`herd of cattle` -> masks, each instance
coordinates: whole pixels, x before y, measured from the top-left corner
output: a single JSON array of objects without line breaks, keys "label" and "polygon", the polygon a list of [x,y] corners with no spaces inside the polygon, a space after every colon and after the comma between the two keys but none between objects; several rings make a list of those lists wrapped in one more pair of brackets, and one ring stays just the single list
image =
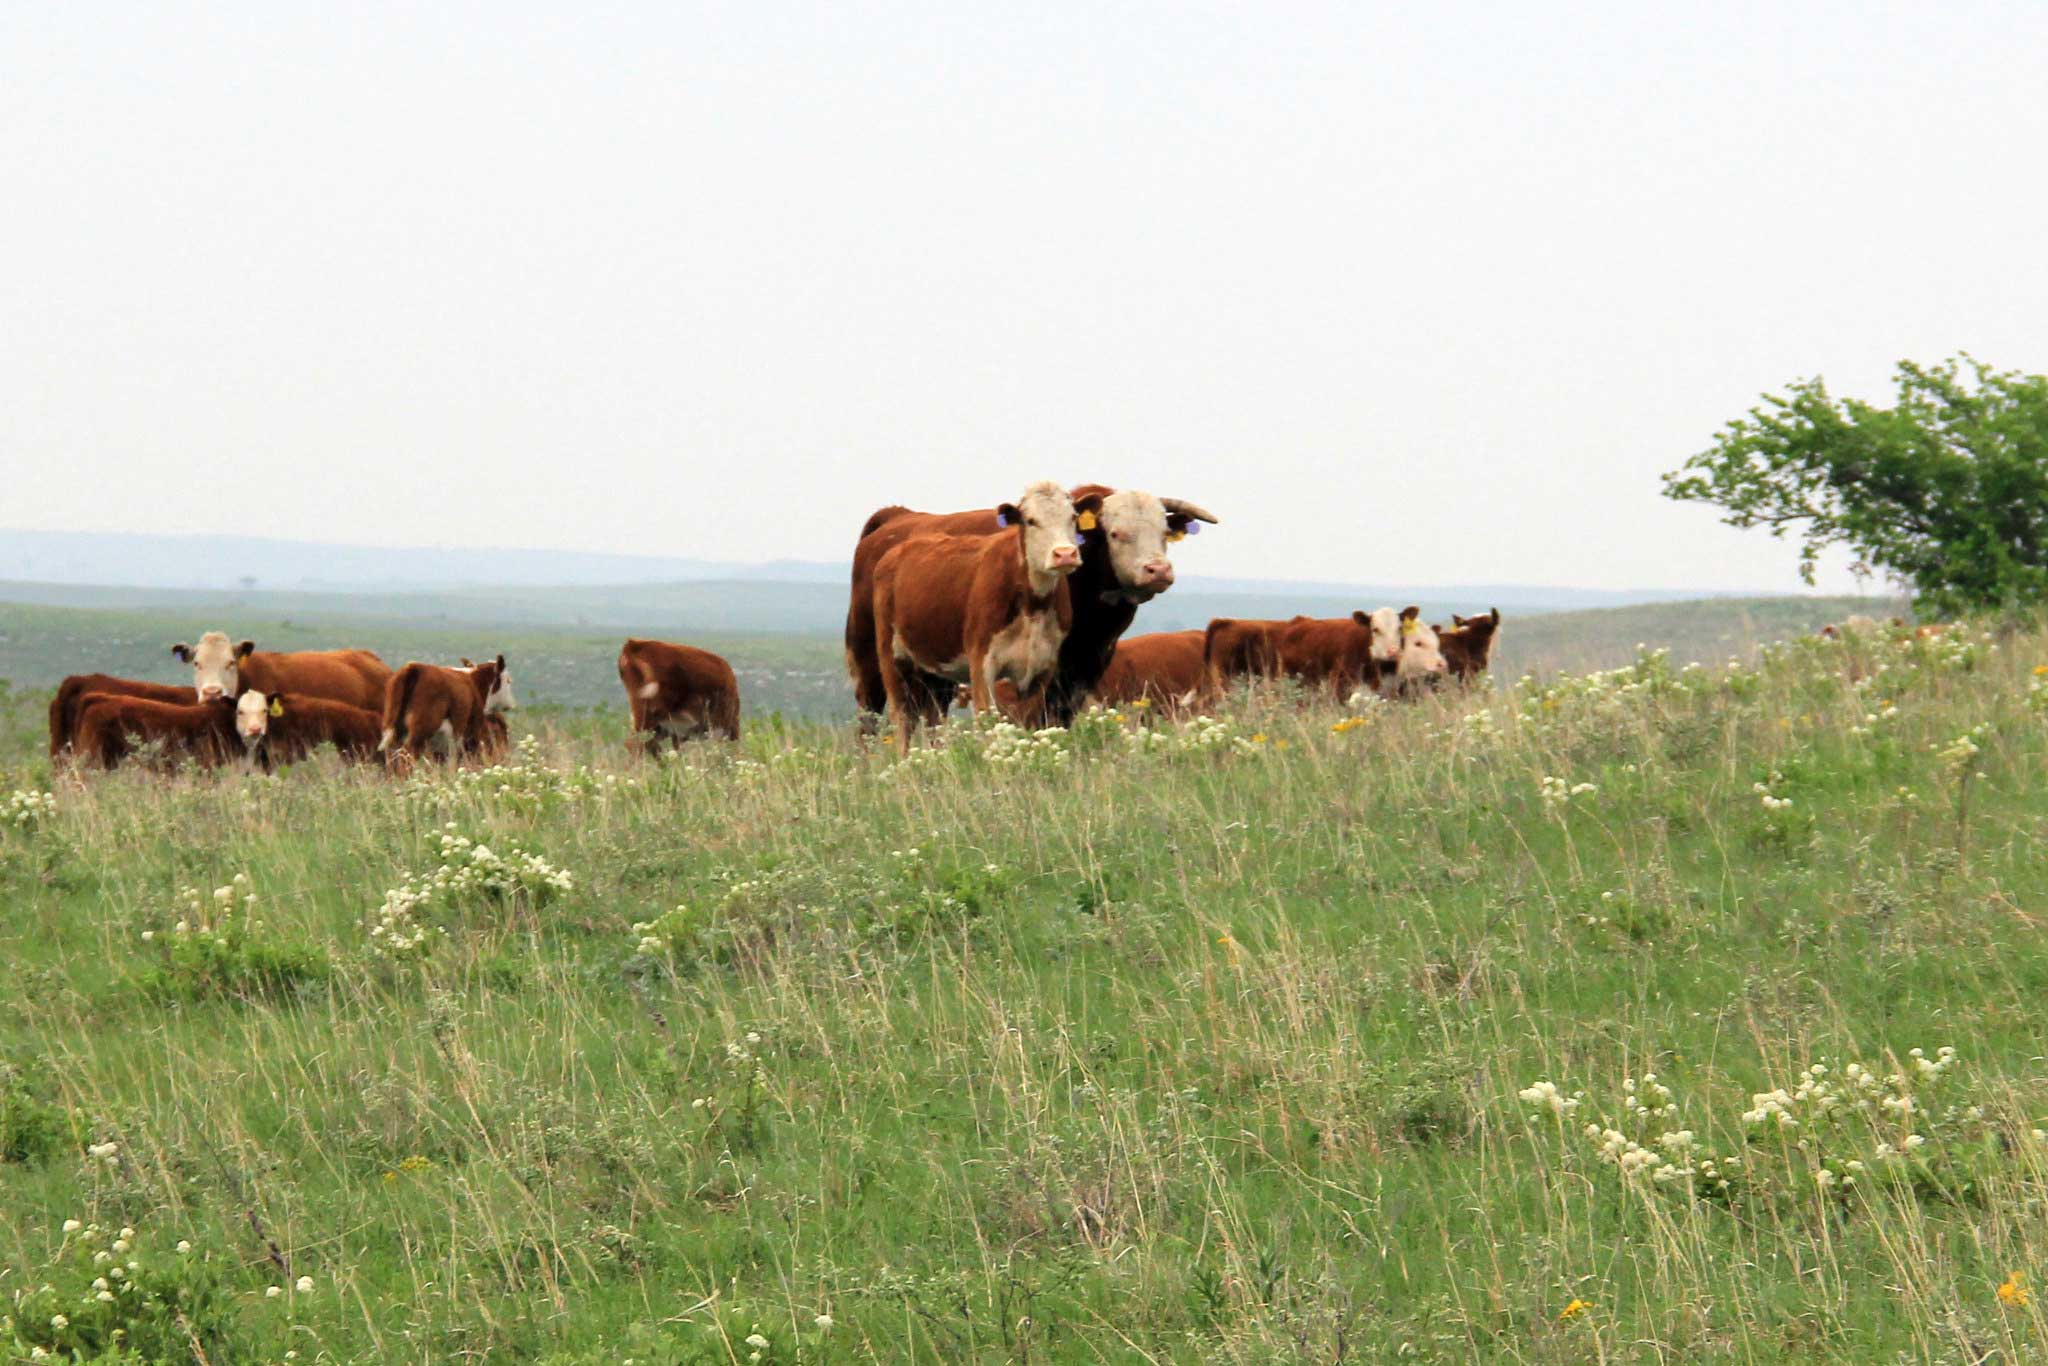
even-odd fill
[{"label": "herd of cattle", "polygon": [[[1168,546],[1218,519],[1188,501],[1093,484],[1066,490],[1050,482],[1031,485],[1014,503],[948,515],[886,507],[868,518],[855,549],[845,640],[848,671],[866,731],[891,712],[899,748],[907,750],[917,725],[940,723],[956,698],[1030,726],[1067,725],[1090,702],[1184,711],[1206,705],[1240,678],[1291,678],[1335,700],[1366,692],[1401,697],[1446,680],[1469,681],[1488,667],[1500,613],[1430,625],[1414,607],[1355,612],[1345,619],[1213,620],[1206,629],[1124,637],[1142,604],[1170,588],[1175,577]],[[194,671],[192,684],[174,686],[93,674],[65,678],[49,707],[50,754],[110,768],[137,754],[269,767],[330,744],[346,758],[408,768],[424,754],[490,760],[508,745],[502,712],[514,704],[506,658],[449,666],[411,662],[394,671],[368,649],[272,653],[214,631],[171,651]],[[634,730],[646,745],[739,736],[740,696],[734,670],[716,654],[686,645],[629,638],[617,660]]]}]

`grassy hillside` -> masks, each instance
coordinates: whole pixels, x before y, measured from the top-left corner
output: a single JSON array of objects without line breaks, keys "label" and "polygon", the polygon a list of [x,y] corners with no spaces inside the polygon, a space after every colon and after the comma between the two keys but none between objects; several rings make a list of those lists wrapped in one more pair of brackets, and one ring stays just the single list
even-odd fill
[{"label": "grassy hillside", "polygon": [[[0,602],[0,677],[19,689],[48,689],[72,672],[101,671],[174,683],[190,676],[167,653],[168,644],[217,627],[275,649],[325,648],[343,644],[370,646],[394,661],[508,653],[522,702],[574,707],[623,705],[614,662],[626,630],[562,625],[559,619],[471,621],[385,615],[393,601],[376,597],[349,598],[356,610],[342,616],[269,611],[201,594],[144,594],[150,605],[111,610]],[[1806,632],[1872,606],[1867,599],[1727,599],[1508,618],[1495,662],[1500,676],[1610,667],[1632,659],[1637,643],[1671,648],[1679,661],[1748,658],[1758,643]],[[739,674],[747,712],[830,719],[852,714],[837,629],[825,634],[758,633],[737,635],[670,633],[728,655]],[[1139,618],[1139,631],[1205,624],[1209,616],[1168,594],[1146,608]],[[1243,616],[1302,606],[1226,598],[1211,600],[1218,614]],[[639,624],[635,633],[663,634],[657,624]]]},{"label": "grassy hillside", "polygon": [[807,725],[653,766],[624,762],[609,720],[547,721],[515,766],[403,783],[310,765],[270,777],[51,776],[29,759],[0,784],[33,788],[0,834],[0,1202],[0,1283],[17,1347],[94,1348],[120,1326],[145,1354],[215,1360],[673,1362],[976,1361],[2026,1361],[2048,1349],[2039,1277],[2048,1273],[2048,943],[2044,943],[2048,636],[1798,646],[1732,673],[1649,659],[1615,674],[1346,717],[1258,701],[1176,731],[1103,717],[1056,738],[992,731],[898,763]]}]

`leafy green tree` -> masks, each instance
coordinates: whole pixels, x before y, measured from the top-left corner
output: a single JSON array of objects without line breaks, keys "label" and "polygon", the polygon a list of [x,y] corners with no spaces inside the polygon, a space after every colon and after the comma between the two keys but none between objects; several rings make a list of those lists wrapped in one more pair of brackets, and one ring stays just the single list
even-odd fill
[{"label": "leafy green tree", "polygon": [[1664,476],[1666,496],[1720,506],[1726,524],[1800,537],[1802,577],[1811,584],[1817,555],[1828,546],[1841,545],[1915,591],[1918,609],[1945,614],[2039,600],[2048,593],[2048,377],[1996,371],[1966,356],[1930,368],[1902,361],[1897,368],[1898,399],[1892,408],[1831,397],[1820,378],[1798,381],[1728,425],[1710,448]]}]

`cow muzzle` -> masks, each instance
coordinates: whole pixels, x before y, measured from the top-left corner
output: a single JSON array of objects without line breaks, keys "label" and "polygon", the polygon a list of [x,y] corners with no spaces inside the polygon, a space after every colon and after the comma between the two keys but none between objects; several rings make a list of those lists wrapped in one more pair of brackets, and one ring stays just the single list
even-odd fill
[{"label": "cow muzzle", "polygon": [[1078,548],[1070,545],[1059,545],[1053,547],[1050,553],[1050,568],[1056,572],[1070,572],[1080,565],[1080,552]]},{"label": "cow muzzle", "polygon": [[1140,566],[1137,586],[1155,592],[1163,591],[1172,585],[1175,579],[1175,571],[1170,561],[1165,559],[1155,559]]}]

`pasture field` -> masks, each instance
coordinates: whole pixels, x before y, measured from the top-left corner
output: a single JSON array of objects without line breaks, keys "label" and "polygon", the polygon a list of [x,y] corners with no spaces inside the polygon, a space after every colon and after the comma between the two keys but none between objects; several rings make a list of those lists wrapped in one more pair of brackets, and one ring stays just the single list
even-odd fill
[{"label": "pasture field", "polygon": [[[790,721],[656,763],[626,756],[615,716],[514,715],[520,756],[498,769],[391,779],[314,762],[268,776],[53,773],[32,746],[11,745],[0,781],[0,1343],[95,1358],[120,1329],[139,1360],[398,1362],[2025,1361],[2048,1353],[2048,865],[2047,634],[2024,629],[1782,647],[1749,668],[1682,668],[1652,651],[1619,671],[1350,714],[1265,695],[1179,727],[1093,712],[1067,734],[960,728],[901,763],[837,728]],[[11,735],[41,720],[24,692],[8,700]]]}]

